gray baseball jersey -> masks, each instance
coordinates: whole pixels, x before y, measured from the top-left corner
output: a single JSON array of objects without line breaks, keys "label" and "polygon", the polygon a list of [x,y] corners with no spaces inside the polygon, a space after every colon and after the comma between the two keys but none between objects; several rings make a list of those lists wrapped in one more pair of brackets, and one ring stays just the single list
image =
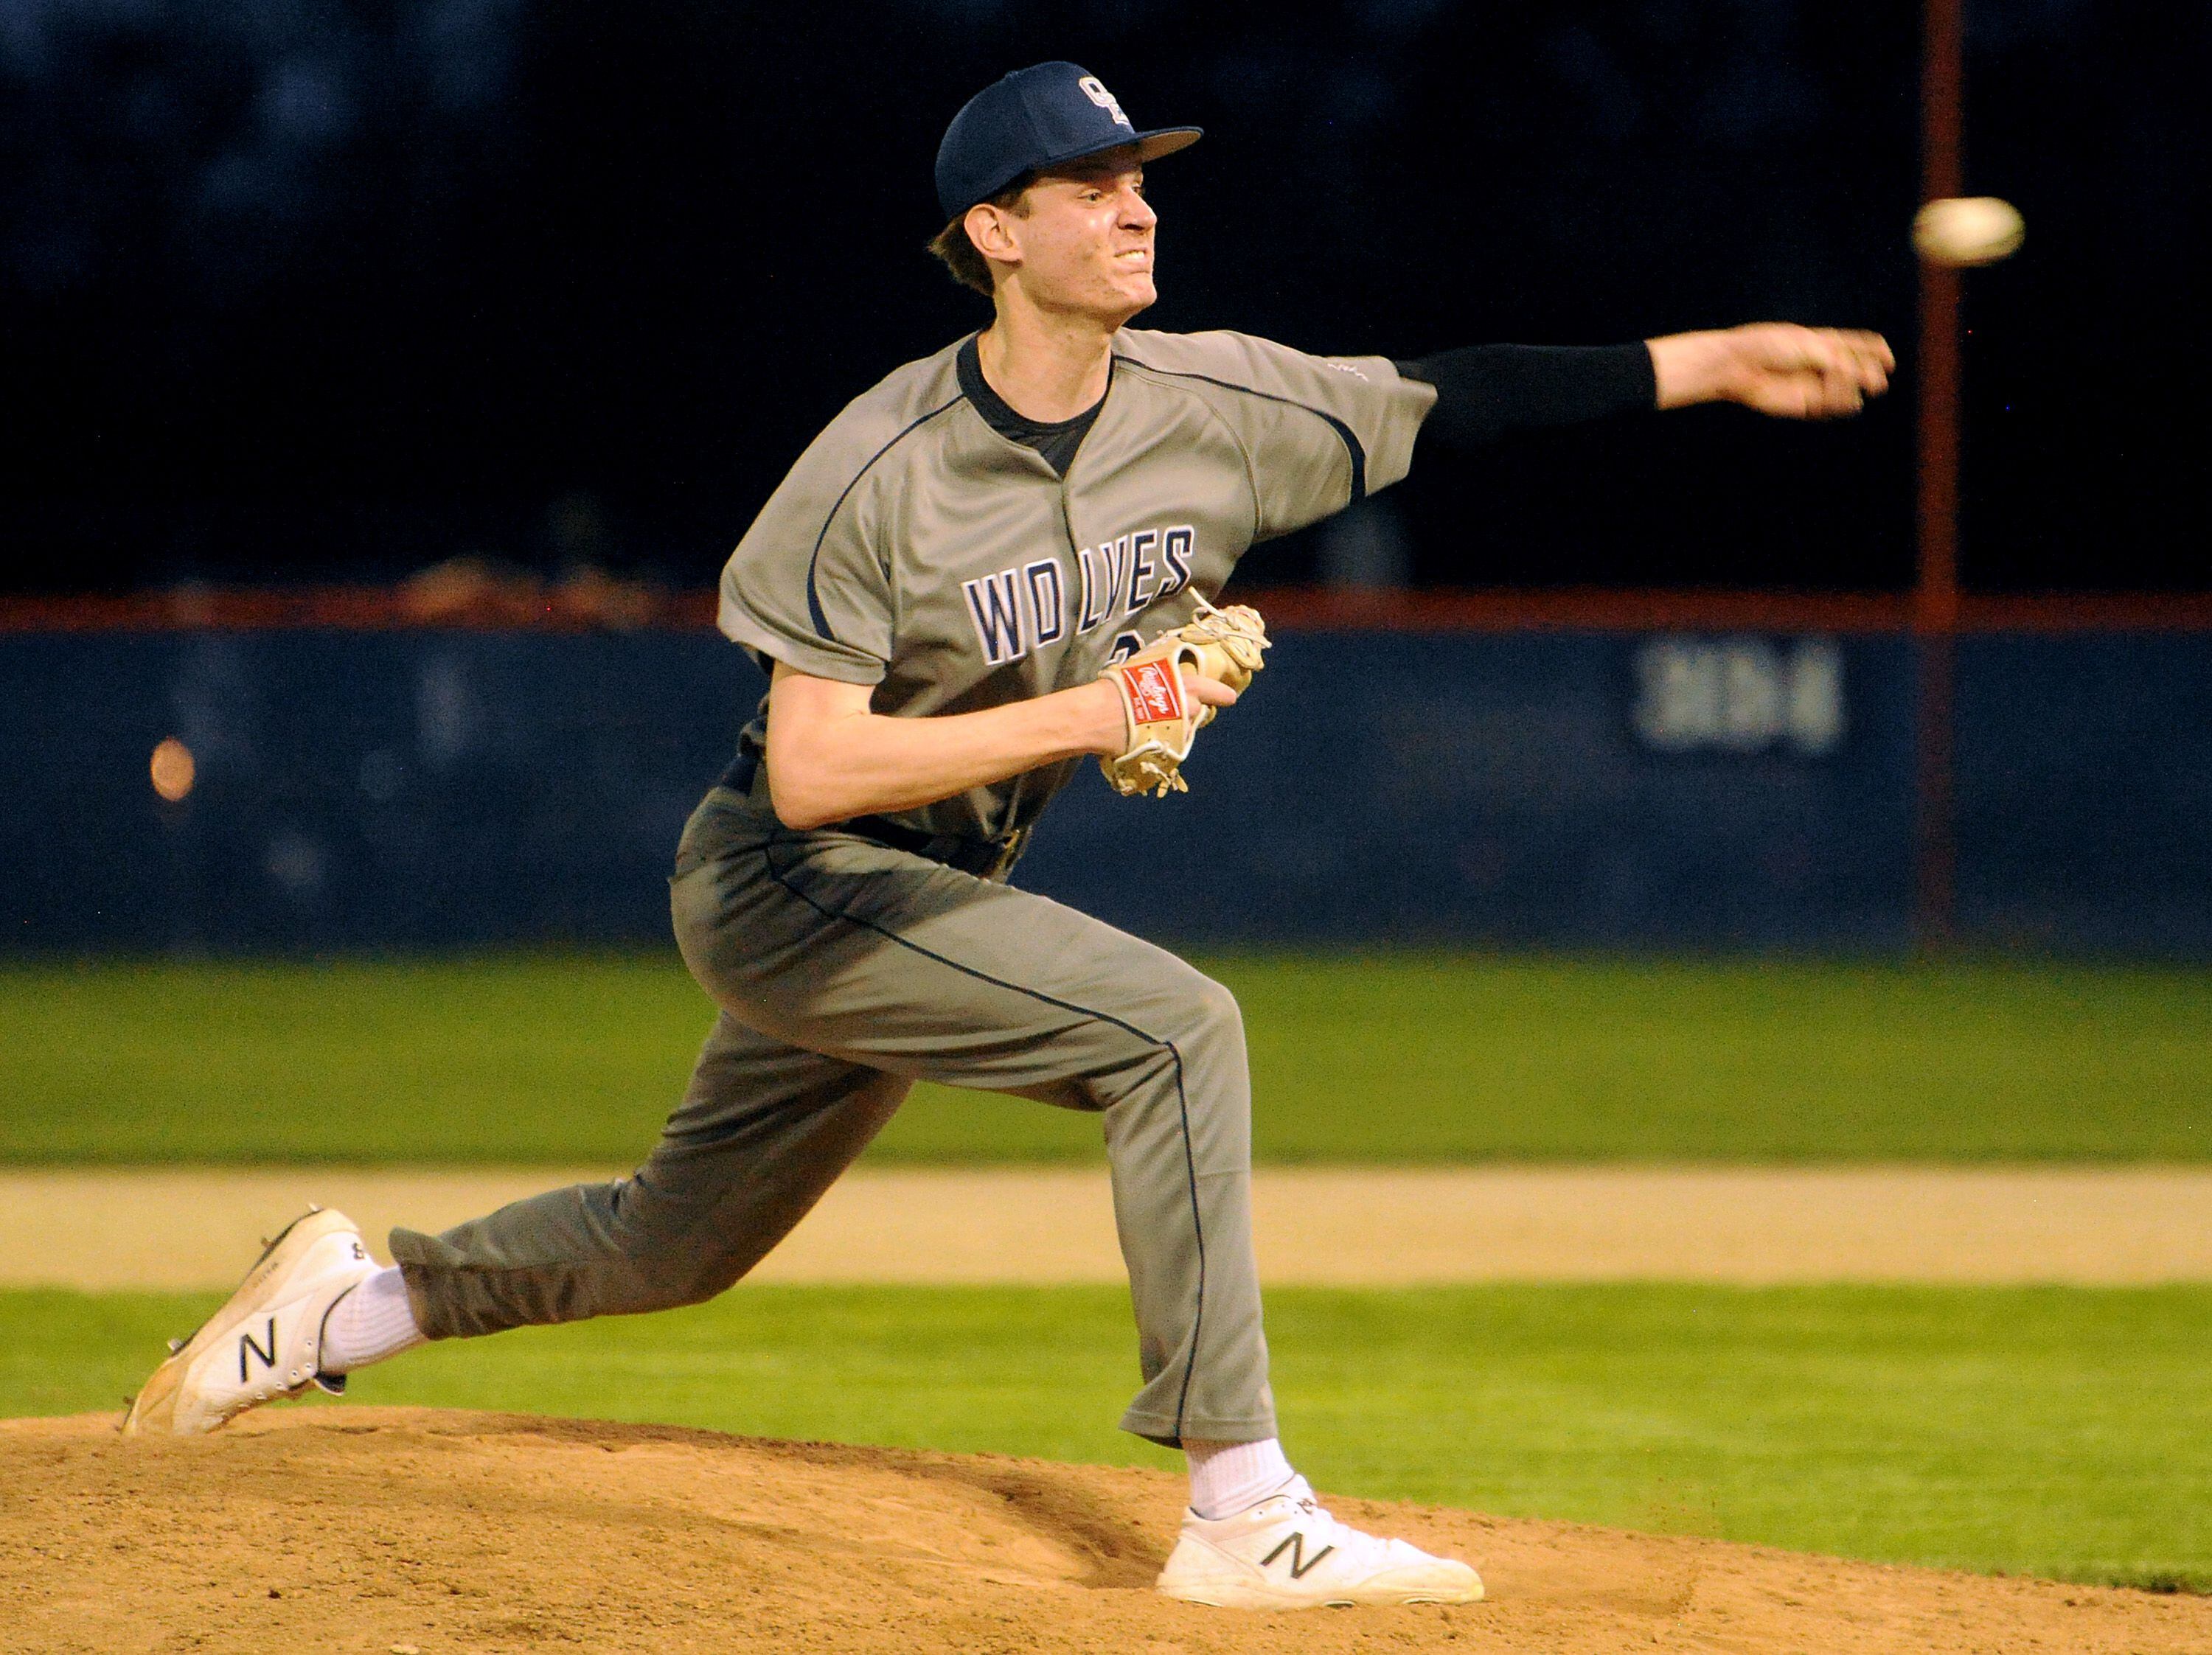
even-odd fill
[{"label": "gray baseball jersey", "polygon": [[[742,539],[721,577],[719,627],[764,665],[775,659],[811,676],[874,687],[873,710],[901,717],[975,711],[1078,684],[1194,611],[1194,592],[1214,600],[1249,546],[1310,524],[1403,477],[1436,390],[1378,357],[1323,358],[1232,331],[1185,335],[1125,330],[1116,336],[1109,395],[1064,478],[1035,450],[995,431],[963,391],[957,364],[965,341],[899,369],[848,405],[807,449]],[[957,796],[896,818],[923,833],[994,840],[1029,824],[1078,767],[1073,761]],[[744,739],[757,749],[765,723],[757,718]]]}]

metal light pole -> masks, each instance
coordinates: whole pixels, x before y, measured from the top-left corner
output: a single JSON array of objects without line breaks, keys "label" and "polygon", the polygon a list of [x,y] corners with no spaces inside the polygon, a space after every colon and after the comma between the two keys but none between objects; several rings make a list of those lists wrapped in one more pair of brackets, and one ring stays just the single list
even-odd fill
[{"label": "metal light pole", "polygon": [[[1950,941],[1954,931],[1955,879],[1953,788],[1953,679],[1960,608],[1958,550],[1961,354],[1960,270],[1923,258],[1919,262],[1920,299],[1917,384],[1917,570],[1913,618],[1918,663],[1915,937],[1923,949],[1940,949]],[[1964,0],[1925,0],[1922,82],[1922,201],[1963,195]]]}]

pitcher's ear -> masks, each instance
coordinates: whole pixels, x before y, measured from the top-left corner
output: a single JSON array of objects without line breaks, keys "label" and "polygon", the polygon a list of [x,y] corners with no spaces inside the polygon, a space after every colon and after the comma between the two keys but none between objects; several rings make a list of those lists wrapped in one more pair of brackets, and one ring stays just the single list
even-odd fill
[{"label": "pitcher's ear", "polygon": [[973,246],[987,258],[994,258],[1003,262],[1018,262],[1020,250],[1009,221],[1013,215],[1008,209],[992,203],[983,203],[969,209],[963,221]]}]

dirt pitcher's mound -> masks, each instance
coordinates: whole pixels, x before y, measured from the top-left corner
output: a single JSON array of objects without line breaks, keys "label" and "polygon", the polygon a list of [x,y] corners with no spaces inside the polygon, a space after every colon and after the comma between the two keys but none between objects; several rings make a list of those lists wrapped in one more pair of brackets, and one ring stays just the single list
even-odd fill
[{"label": "dirt pitcher's mound", "polygon": [[1470,1558],[1488,1579],[1490,1600],[1468,1607],[1253,1615],[1170,1603],[1149,1590],[1178,1515],[1181,1482],[1154,1472],[738,1439],[695,1430],[427,1410],[322,1408],[261,1413],[219,1437],[184,1442],[121,1440],[106,1417],[0,1422],[0,1647],[48,1652],[240,1649],[390,1652],[774,1650],[896,1652],[1314,1652],[1384,1647],[1618,1654],[1631,1650],[1760,1652],[2201,1651],[2212,1646],[2212,1602],[1844,1562],[1735,1545],[1341,1500],[1338,1512]]}]

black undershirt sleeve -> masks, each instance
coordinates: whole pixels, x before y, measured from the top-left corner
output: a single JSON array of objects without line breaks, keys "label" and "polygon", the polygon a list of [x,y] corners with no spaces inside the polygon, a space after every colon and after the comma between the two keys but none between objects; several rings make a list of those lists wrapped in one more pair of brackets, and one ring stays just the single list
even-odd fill
[{"label": "black undershirt sleeve", "polygon": [[1422,435],[1455,447],[1485,445],[1513,432],[1571,424],[1627,412],[1652,410],[1657,405],[1656,377],[1650,352],[1643,342],[1606,347],[1490,345],[1457,349],[1395,365],[1402,375],[1436,385],[1438,400],[1422,425]]}]

